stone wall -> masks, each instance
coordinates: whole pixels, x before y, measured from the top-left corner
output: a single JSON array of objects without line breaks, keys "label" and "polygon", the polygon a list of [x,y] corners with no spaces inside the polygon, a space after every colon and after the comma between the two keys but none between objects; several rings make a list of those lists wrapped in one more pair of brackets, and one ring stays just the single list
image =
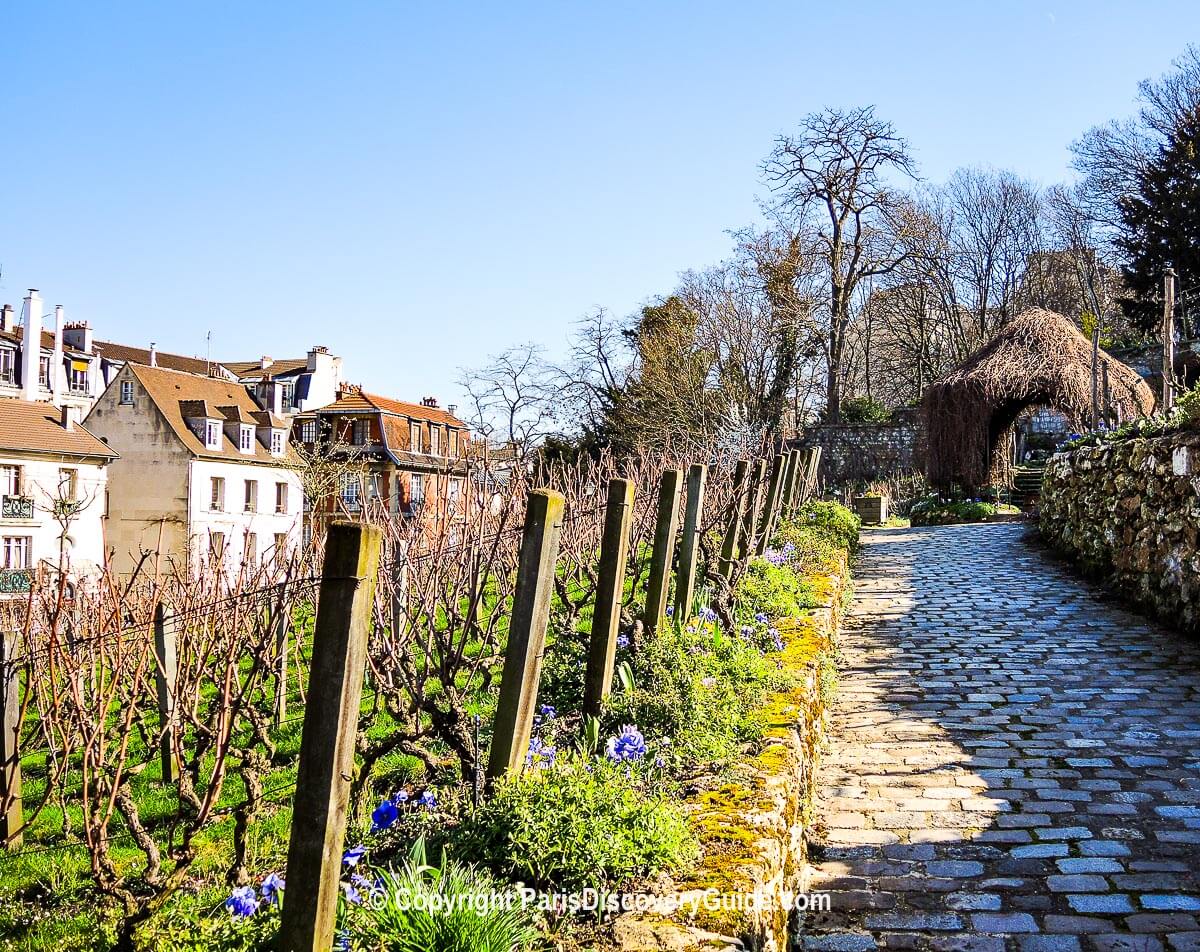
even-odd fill
[{"label": "stone wall", "polygon": [[877,424],[846,424],[814,426],[805,431],[797,445],[801,447],[821,446],[822,454],[819,476],[826,486],[850,481],[869,480],[919,468],[919,453],[920,431],[916,410],[899,410],[893,421]]},{"label": "stone wall", "polygon": [[1131,440],[1053,455],[1046,468],[1041,501],[1040,524],[1042,535],[1050,544],[1078,561],[1086,570],[1107,580],[1116,592],[1135,601],[1175,625],[1194,631],[1200,630],[1200,554],[1197,550],[1200,522],[1200,434],[1175,434],[1163,437]]}]

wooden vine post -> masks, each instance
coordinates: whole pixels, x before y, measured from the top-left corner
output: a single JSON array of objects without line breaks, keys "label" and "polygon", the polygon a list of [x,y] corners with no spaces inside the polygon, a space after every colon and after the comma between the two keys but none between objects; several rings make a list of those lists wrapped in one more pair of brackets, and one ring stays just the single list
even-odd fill
[{"label": "wooden vine post", "polygon": [[23,825],[22,786],[19,744],[20,712],[19,687],[19,670],[16,662],[18,649],[18,633],[14,631],[0,632],[0,844],[6,844],[9,850],[21,848],[22,838],[19,832]]},{"label": "wooden vine post", "polygon": [[748,476],[750,465],[748,460],[740,460],[736,463],[733,479],[733,495],[730,516],[720,554],[719,573],[727,579],[731,577],[738,557],[739,541],[746,502]]},{"label": "wooden vine post", "polygon": [[333,944],[349,796],[375,585],[379,565],[382,533],[375,527],[339,522],[329,526],[314,636],[310,680],[304,720],[285,880],[287,884],[276,948],[283,952],[327,952]]},{"label": "wooden vine post", "polygon": [[175,749],[175,699],[177,679],[177,629],[173,618],[169,618],[165,605],[161,601],[156,605],[154,614],[155,677],[160,726],[160,750],[162,781],[165,785],[178,781],[178,760]]},{"label": "wooden vine post", "polygon": [[585,677],[583,714],[599,717],[603,702],[611,689],[623,591],[627,565],[630,528],[634,501],[634,484],[630,479],[610,479],[600,551],[596,597]]},{"label": "wooden vine post", "polygon": [[799,450],[794,449],[787,451],[787,457],[780,509],[781,516],[785,518],[791,515],[791,508],[796,482],[799,477]]},{"label": "wooden vine post", "polygon": [[675,619],[681,624],[690,614],[695,592],[695,579],[700,548],[701,525],[707,473],[707,465],[694,463],[689,469],[686,486],[685,510],[676,578],[675,605]]},{"label": "wooden vine post", "polygon": [[746,559],[754,552],[757,542],[757,527],[760,521],[760,514],[766,490],[766,459],[760,458],[752,464],[747,491],[747,501],[739,543],[739,558]]},{"label": "wooden vine post", "polygon": [[679,497],[683,479],[682,470],[668,469],[663,472],[660,482],[653,546],[647,584],[646,603],[643,618],[646,634],[651,636],[662,622],[666,607],[678,525]]},{"label": "wooden vine post", "polygon": [[565,502],[562,493],[539,488],[529,495],[519,558],[511,621],[503,668],[487,775],[493,781],[510,770],[518,770],[523,766],[529,745],[552,597]]},{"label": "wooden vine post", "polygon": [[760,556],[764,554],[774,533],[779,514],[779,508],[787,457],[783,454],[777,454],[773,459],[766,496],[758,531],[758,537],[755,553]]}]

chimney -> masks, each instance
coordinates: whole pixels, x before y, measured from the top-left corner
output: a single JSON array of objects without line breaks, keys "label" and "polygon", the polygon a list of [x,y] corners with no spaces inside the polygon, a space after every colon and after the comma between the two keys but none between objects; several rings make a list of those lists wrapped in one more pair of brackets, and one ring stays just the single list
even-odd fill
[{"label": "chimney", "polygon": [[29,293],[24,300],[24,329],[22,347],[22,378],[23,398],[29,401],[36,401],[39,397],[39,382],[42,318],[42,299],[36,289],[29,289]]},{"label": "chimney", "polygon": [[426,397],[421,401],[421,405],[428,408],[438,408],[438,402],[435,397]]},{"label": "chimney", "polygon": [[448,404],[447,407],[447,411],[451,416],[455,416],[457,408],[455,404]]},{"label": "chimney", "polygon": [[79,408],[71,405],[64,405],[61,409],[61,422],[63,427],[66,431],[71,432],[75,430],[76,425],[79,421]]},{"label": "chimney", "polygon": [[157,358],[156,343],[151,341],[149,351],[149,366],[154,367],[158,367]]},{"label": "chimney", "polygon": [[88,355],[92,355],[92,331],[90,325],[86,320],[81,322],[71,322],[65,325],[64,339],[66,344],[73,349]]},{"label": "chimney", "polygon": [[49,381],[52,401],[58,403],[66,386],[66,371],[63,354],[64,346],[64,307],[58,304],[55,308],[55,320],[54,341],[50,367]]},{"label": "chimney", "polygon": [[11,304],[4,304],[0,309],[0,331],[8,333],[14,332],[16,325],[14,317],[13,308]]}]

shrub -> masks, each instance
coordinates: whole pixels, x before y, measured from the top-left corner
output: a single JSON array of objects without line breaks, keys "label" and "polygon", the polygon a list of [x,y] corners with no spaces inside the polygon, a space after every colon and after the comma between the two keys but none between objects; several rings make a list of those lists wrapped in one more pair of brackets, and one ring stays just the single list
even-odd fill
[{"label": "shrub", "polygon": [[346,930],[354,948],[378,949],[384,952],[512,952],[541,947],[533,909],[515,900],[505,903],[489,901],[489,897],[502,895],[504,887],[486,872],[446,857],[438,868],[411,859],[398,870],[382,872],[373,889],[378,900],[350,907]]},{"label": "shrub", "polygon": [[750,559],[746,570],[738,581],[735,597],[740,619],[747,619],[761,613],[771,619],[794,618],[804,609],[818,606],[821,602],[815,595],[811,583],[786,563],[777,564],[765,558]]},{"label": "shrub", "polygon": [[794,518],[782,524],[777,534],[777,543],[781,545],[791,541],[799,547],[803,537],[803,531],[807,530],[816,537],[836,547],[853,552],[858,545],[861,520],[854,512],[836,502],[815,500],[803,505]]},{"label": "shrub", "polygon": [[870,397],[863,396],[850,398],[842,401],[840,408],[840,421],[847,424],[866,423],[879,423],[886,422],[891,419],[892,413],[886,406]]},{"label": "shrub", "polygon": [[955,501],[943,501],[935,496],[916,502],[910,510],[912,525],[935,525],[959,522],[983,521],[997,514],[998,510],[994,504],[977,500]]},{"label": "shrub", "polygon": [[697,847],[679,807],[649,785],[643,765],[619,764],[603,759],[573,755],[560,757],[551,765],[501,778],[487,803],[450,834],[447,847],[453,855],[470,856],[503,877],[539,886],[568,890],[596,887],[615,888],[659,871],[675,872],[691,862]]}]

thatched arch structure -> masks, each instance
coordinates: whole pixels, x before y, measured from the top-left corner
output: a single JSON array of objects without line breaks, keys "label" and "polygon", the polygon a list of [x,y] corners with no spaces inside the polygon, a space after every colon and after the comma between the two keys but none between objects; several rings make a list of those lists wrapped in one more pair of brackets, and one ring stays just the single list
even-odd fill
[{"label": "thatched arch structure", "polygon": [[[921,401],[925,435],[925,470],[931,483],[944,487],[956,483],[972,489],[1001,482],[1007,475],[1007,463],[1002,457],[1005,437],[1026,407],[1045,406],[1058,410],[1080,428],[1090,422],[1092,391],[1092,342],[1065,316],[1043,309],[1031,309],[1020,314],[986,345],[927,389]],[[1100,359],[1108,369],[1111,404],[1125,421],[1151,413],[1155,402],[1151,390],[1134,370],[1101,350]]]}]

